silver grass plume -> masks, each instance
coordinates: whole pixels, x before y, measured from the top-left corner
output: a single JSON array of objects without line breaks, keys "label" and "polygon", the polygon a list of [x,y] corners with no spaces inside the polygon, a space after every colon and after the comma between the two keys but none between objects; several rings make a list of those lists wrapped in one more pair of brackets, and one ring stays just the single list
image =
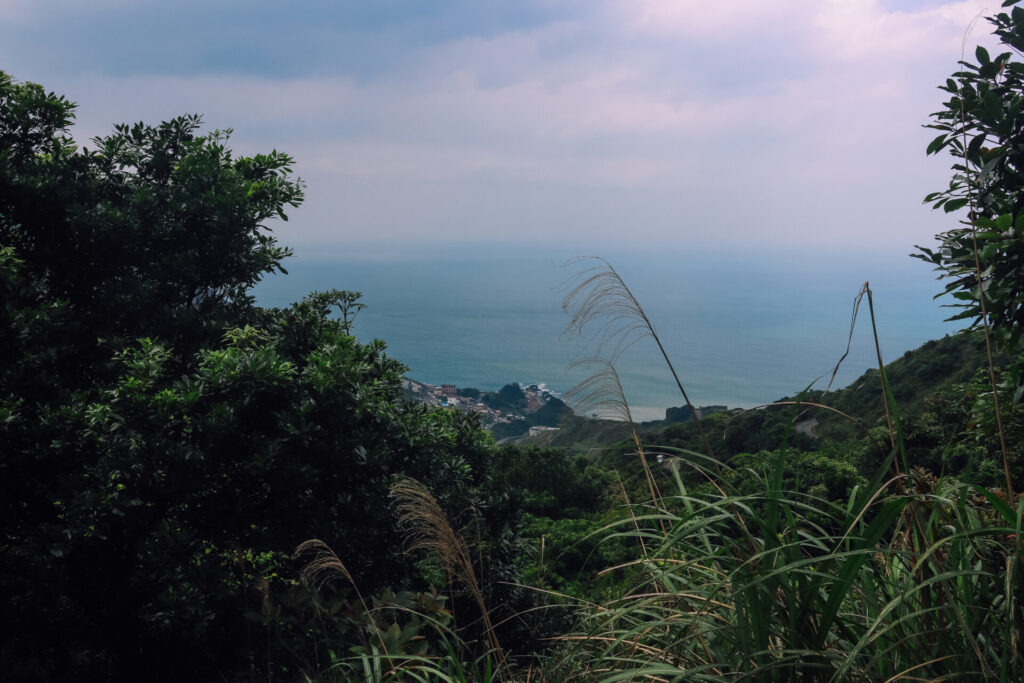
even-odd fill
[{"label": "silver grass plume", "polygon": [[445,514],[427,487],[416,479],[404,476],[391,485],[390,496],[395,502],[395,511],[398,521],[398,527],[405,533],[408,551],[423,550],[436,557],[443,566],[449,577],[457,576],[466,586],[479,608],[489,644],[496,654],[500,666],[504,666],[505,658],[497,638],[476,577],[468,547],[464,539],[452,529]]},{"label": "silver grass plume", "polygon": [[566,292],[562,304],[563,310],[570,318],[565,335],[576,338],[587,338],[588,331],[596,325],[598,329],[588,338],[588,343],[596,343],[595,356],[610,348],[610,358],[613,363],[622,352],[644,337],[649,337],[654,340],[693,418],[709,457],[714,457],[713,450],[703,428],[698,412],[690,400],[652,323],[631,291],[609,262],[599,257],[580,257],[567,262],[566,267],[585,262],[592,263],[573,276],[565,287]]},{"label": "silver grass plume", "polygon": [[[319,594],[325,586],[337,580],[343,580],[351,585],[368,619],[373,625],[373,617],[371,611],[348,569],[334,551],[321,539],[309,539],[298,546],[293,555],[294,559],[308,558],[300,572],[300,580],[313,597],[315,607],[319,610],[323,609],[319,601]],[[387,653],[387,648],[378,629],[374,628],[382,652]]]},{"label": "silver grass plume", "polygon": [[574,405],[576,411],[594,413],[603,418],[627,422],[631,427],[635,424],[617,372],[612,362],[599,357],[577,360],[568,366],[570,371],[582,368],[590,370],[581,381],[566,392],[565,398]]},{"label": "silver grass plume", "polygon": [[570,365],[570,369],[592,366],[597,369],[587,374],[586,378],[566,392],[566,397],[580,412],[594,412],[602,416],[623,421],[628,424],[647,480],[653,504],[657,507],[662,507],[660,491],[655,481],[651,471],[617,372],[612,362],[601,358],[579,360]]}]

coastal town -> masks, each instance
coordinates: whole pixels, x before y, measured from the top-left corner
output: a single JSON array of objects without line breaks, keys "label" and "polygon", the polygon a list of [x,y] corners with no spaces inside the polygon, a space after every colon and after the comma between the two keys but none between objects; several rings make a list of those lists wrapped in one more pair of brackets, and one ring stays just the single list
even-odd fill
[{"label": "coastal town", "polygon": [[514,383],[506,385],[496,392],[487,392],[472,388],[459,388],[451,384],[433,385],[406,378],[404,382],[404,389],[408,398],[433,406],[473,412],[480,416],[482,426],[490,431],[500,440],[536,435],[543,432],[557,430],[560,417],[573,412],[558,396],[546,389],[545,384],[533,384],[525,385]]}]

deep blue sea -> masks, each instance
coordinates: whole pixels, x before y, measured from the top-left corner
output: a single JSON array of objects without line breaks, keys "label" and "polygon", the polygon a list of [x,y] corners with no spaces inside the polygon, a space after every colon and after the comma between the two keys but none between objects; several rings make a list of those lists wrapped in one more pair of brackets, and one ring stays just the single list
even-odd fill
[{"label": "deep blue sea", "polygon": [[[932,297],[942,288],[927,265],[899,251],[887,254],[858,254],[843,250],[788,250],[710,253],[668,249],[656,252],[618,250],[601,254],[611,262],[651,318],[694,404],[750,407],[794,394],[824,375],[815,386],[821,389],[846,347],[854,298],[866,280],[871,282],[883,358],[888,362],[928,340],[958,331],[957,324],[942,322],[952,313]],[[284,306],[311,290],[332,288],[362,291],[366,307],[355,320],[354,334],[365,342],[377,337],[387,342],[390,354],[409,366],[408,377],[424,382],[494,390],[509,382],[544,383],[553,391],[564,392],[581,378],[566,371],[571,361],[590,352],[581,342],[564,338],[567,317],[561,309],[562,288],[581,267],[563,267],[564,262],[577,254],[515,248],[394,253],[328,248],[301,250],[285,263],[290,274],[270,276],[254,292],[260,305]],[[624,352],[615,364],[637,419],[660,419],[666,408],[683,402],[653,342],[645,338]],[[842,387],[876,364],[866,298],[854,332],[852,349],[839,374],[835,388]]]}]

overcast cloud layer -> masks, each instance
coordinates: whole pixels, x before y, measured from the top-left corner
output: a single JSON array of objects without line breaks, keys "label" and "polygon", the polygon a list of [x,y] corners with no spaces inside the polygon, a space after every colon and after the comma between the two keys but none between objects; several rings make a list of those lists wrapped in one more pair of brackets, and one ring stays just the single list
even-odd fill
[{"label": "overcast cloud layer", "polygon": [[[783,248],[800,245],[908,250],[949,226],[949,219],[922,206],[922,196],[947,184],[949,162],[923,155],[930,133],[921,126],[943,101],[937,87],[957,66],[964,32],[986,5],[979,2],[812,0],[734,1],[580,0],[294,2],[166,0],[3,0],[0,4],[0,67],[19,80],[34,80],[80,104],[75,135],[82,142],[124,120],[156,122],[182,113],[201,112],[210,128],[234,128],[233,147],[240,152],[283,150],[297,158],[297,173],[308,182],[308,199],[282,235],[289,244],[517,243],[535,245],[753,246]],[[991,43],[986,22],[981,21],[967,44]]]}]

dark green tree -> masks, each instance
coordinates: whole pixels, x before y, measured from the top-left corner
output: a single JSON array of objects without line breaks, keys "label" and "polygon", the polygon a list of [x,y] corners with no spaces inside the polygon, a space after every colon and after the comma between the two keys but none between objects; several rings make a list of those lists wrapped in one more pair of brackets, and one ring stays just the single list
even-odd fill
[{"label": "dark green tree", "polygon": [[223,329],[245,315],[253,302],[247,292],[264,274],[281,269],[280,261],[289,254],[268,231],[268,218],[286,218],[285,208],[298,206],[303,197],[301,183],[290,178],[292,158],[278,152],[235,159],[225,144],[230,131],[199,134],[200,117],[182,116],[154,127],[142,124],[116,126],[113,135],[94,139],[95,150],[77,149],[66,132],[73,115],[73,105],[33,84],[20,84],[0,73],[0,243],[13,247],[24,262],[23,274],[47,300],[62,302],[77,327],[68,333],[76,366],[89,366],[96,356],[108,353],[102,344],[154,335],[187,352],[218,338]]},{"label": "dark green tree", "polygon": [[[948,214],[967,207],[967,215],[960,225],[938,235],[940,247],[934,251],[921,247],[919,257],[935,264],[942,278],[949,279],[944,290],[957,299],[961,312],[952,319],[966,319],[985,329],[989,358],[989,380],[992,391],[991,408],[999,437],[1007,492],[1013,492],[1014,450],[1003,427],[1000,388],[992,358],[992,342],[1004,351],[1019,351],[1024,325],[1024,146],[1024,63],[1018,58],[1024,48],[1024,8],[1016,6],[1020,0],[1005,0],[1002,5],[1013,9],[988,18],[1001,45],[1008,49],[993,57],[982,45],[975,48],[975,61],[960,61],[961,69],[941,87],[951,95],[943,109],[933,114],[933,127],[941,132],[927,147],[928,154],[948,149],[955,160],[949,188],[929,195],[925,199]],[[1019,366],[1013,370],[1005,403],[1019,403],[1024,396],[1024,377]]]},{"label": "dark green tree", "polygon": [[226,133],[199,134],[199,117],[183,117],[155,126],[118,126],[92,150],[78,149],[67,135],[74,105],[34,84],[21,84],[0,72],[0,480],[0,591],[7,611],[0,627],[0,667],[8,680],[235,680],[262,668],[281,677],[319,669],[309,623],[288,622],[279,599],[297,575],[289,555],[304,539],[321,538],[334,548],[364,592],[421,585],[425,569],[408,558],[390,520],[387,494],[394,475],[407,474],[429,485],[456,528],[473,530],[474,556],[488,561],[485,590],[497,602],[506,601],[514,543],[511,500],[489,482],[490,440],[472,416],[407,403],[401,385],[404,366],[387,356],[383,342],[360,344],[350,333],[351,318],[361,306],[355,292],[316,292],[287,309],[259,309],[247,291],[263,274],[279,269],[288,251],[277,245],[266,223],[302,201],[302,185],[290,178],[291,158],[279,153],[237,158],[225,147]]},{"label": "dark green tree", "polygon": [[[993,56],[982,46],[976,48],[973,61],[965,60],[940,89],[950,95],[929,126],[941,132],[927,147],[928,155],[947,150],[953,158],[953,176],[947,189],[927,195],[925,201],[949,214],[967,208],[967,214],[959,225],[938,235],[939,247],[934,250],[922,247],[917,257],[933,263],[946,281],[945,292],[953,296],[962,310],[952,319],[970,320],[978,325],[987,314],[997,341],[1005,348],[1018,348],[1024,326],[1024,147],[1024,63],[1018,58],[1024,48],[1024,8],[1017,7],[988,19],[1005,51]],[[1015,6],[1019,0],[1008,0],[1003,7]]]}]

